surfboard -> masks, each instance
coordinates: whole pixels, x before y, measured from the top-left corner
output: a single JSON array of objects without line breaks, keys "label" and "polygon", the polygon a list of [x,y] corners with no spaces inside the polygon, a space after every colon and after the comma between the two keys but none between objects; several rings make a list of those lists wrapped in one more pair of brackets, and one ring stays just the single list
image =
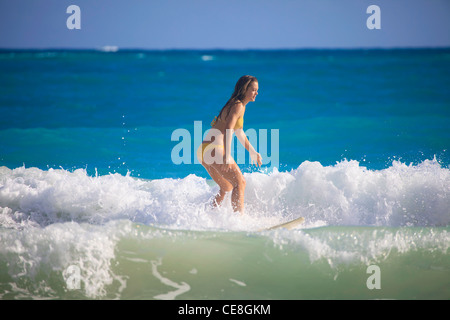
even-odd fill
[{"label": "surfboard", "polygon": [[284,228],[290,230],[301,224],[305,221],[304,217],[300,217],[293,220],[280,224],[270,227],[258,230],[260,231],[273,230],[273,229]]}]

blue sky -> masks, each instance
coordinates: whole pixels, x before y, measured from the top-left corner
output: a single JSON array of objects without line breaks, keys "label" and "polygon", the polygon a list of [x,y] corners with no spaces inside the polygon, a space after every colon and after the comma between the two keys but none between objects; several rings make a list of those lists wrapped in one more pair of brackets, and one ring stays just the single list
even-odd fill
[{"label": "blue sky", "polygon": [[[408,47],[450,47],[450,0],[217,0],[0,0],[0,48],[100,48],[104,46],[117,46],[121,48],[146,49],[268,49],[291,48],[379,48]],[[365,24],[370,15],[365,12],[371,4],[378,5],[381,11],[381,30],[369,30]],[[65,10],[72,4],[79,6],[81,11],[81,30],[69,30],[65,25],[70,15]]]}]

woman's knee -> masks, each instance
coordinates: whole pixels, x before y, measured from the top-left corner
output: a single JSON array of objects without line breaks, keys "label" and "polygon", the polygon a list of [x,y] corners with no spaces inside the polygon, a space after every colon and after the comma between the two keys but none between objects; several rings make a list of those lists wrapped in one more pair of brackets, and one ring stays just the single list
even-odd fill
[{"label": "woman's knee", "polygon": [[245,189],[246,184],[246,180],[245,179],[241,174],[237,179],[235,184],[234,187],[235,188]]},{"label": "woman's knee", "polygon": [[219,186],[220,188],[219,192],[226,193],[231,192],[233,190],[233,186],[230,184],[226,184],[228,185],[223,185]]}]

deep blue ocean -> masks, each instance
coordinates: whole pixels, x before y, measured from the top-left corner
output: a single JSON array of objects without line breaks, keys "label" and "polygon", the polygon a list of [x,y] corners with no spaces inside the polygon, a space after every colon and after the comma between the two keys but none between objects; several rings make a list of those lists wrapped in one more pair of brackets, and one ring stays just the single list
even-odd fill
[{"label": "deep blue ocean", "polygon": [[[86,51],[62,51],[0,52],[0,131],[0,162],[11,169],[22,165],[44,169],[62,167],[66,169],[86,168],[90,174],[96,170],[102,174],[113,172],[146,178],[182,178],[191,173],[206,177],[204,169],[198,165],[174,165],[171,160],[171,150],[178,143],[171,140],[171,133],[179,127],[194,133],[194,121],[202,121],[204,132],[229,98],[239,77],[245,74],[257,76],[260,87],[257,102],[248,104],[244,129],[254,129],[279,130],[279,169],[284,170],[296,169],[303,161],[318,161],[324,165],[332,165],[344,159],[357,160],[369,169],[389,168],[393,160],[416,164],[435,157],[444,166],[449,166],[450,70],[450,50],[295,50],[289,51],[133,51],[106,52]],[[242,170],[253,170],[248,166],[241,166]]]},{"label": "deep blue ocean", "polygon": [[[0,297],[6,299],[48,298],[197,299],[419,298],[450,299],[450,262],[448,251],[450,240],[450,49],[400,49],[396,50],[142,51],[137,50],[99,51],[0,51]],[[201,123],[200,134],[205,132],[230,96],[239,77],[248,74],[259,78],[259,96],[246,107],[244,130],[257,133],[255,146],[267,161],[260,170],[244,160],[240,166],[247,180],[245,217],[235,217],[228,205],[214,213],[203,206],[218,190],[201,165],[193,163],[198,141],[195,124]],[[256,230],[300,216],[307,218],[303,226],[295,230],[279,230],[261,233]],[[192,137],[180,157],[189,161],[179,164],[173,162],[173,150],[182,140],[173,139],[173,132],[184,132]],[[372,290],[366,286],[368,265],[380,266],[383,288]],[[75,287],[68,285],[75,267],[79,281]],[[266,132],[268,142],[259,147]]]}]

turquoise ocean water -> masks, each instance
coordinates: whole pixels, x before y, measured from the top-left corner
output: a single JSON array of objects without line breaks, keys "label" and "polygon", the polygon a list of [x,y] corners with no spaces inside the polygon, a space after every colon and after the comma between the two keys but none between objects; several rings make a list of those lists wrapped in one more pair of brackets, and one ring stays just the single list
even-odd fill
[{"label": "turquoise ocean water", "polygon": [[[167,51],[0,51],[0,298],[5,299],[310,299],[450,299],[450,167],[450,49],[404,50]],[[204,206],[218,189],[200,165],[193,162],[198,139],[232,93],[236,80],[246,73],[259,78],[259,96],[246,109],[244,128],[249,135],[256,133],[255,143],[267,163],[260,169],[250,165],[246,155],[240,165],[246,180],[246,216],[233,215],[228,198],[225,207],[213,211]],[[307,222],[293,230],[258,230],[303,215]],[[380,288],[370,289],[372,264],[378,267]],[[189,134],[191,141],[174,139],[174,131]],[[191,147],[172,153],[182,142]],[[177,164],[174,155],[186,161]]]}]

